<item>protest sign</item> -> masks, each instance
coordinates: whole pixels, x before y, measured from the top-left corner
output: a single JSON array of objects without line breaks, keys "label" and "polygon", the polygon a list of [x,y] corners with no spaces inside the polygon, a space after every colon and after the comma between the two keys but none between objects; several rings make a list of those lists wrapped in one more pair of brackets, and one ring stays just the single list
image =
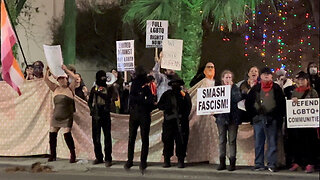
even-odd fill
[{"label": "protest sign", "polygon": [[160,20],[147,20],[146,31],[146,48],[162,48],[162,41],[168,38],[168,21]]},{"label": "protest sign", "polygon": [[231,88],[230,84],[225,86],[218,86],[203,88],[198,88],[197,91],[197,115],[204,115],[217,114],[228,113],[230,112],[231,100],[230,102],[231,92]]},{"label": "protest sign", "polygon": [[116,42],[117,54],[117,69],[119,72],[128,71],[133,71],[134,69],[134,40],[126,40],[122,41],[118,41]]},{"label": "protest sign", "polygon": [[63,63],[63,59],[61,50],[61,46],[59,45],[50,46],[48,45],[43,45],[45,56],[47,61],[47,65],[48,65],[52,74],[57,77],[62,76],[66,76],[66,74],[62,68],[61,68]]},{"label": "protest sign", "polygon": [[287,113],[287,127],[290,128],[314,128],[319,127],[319,98],[311,98],[309,99],[299,99],[297,103],[293,102],[292,100],[288,100],[286,101]]},{"label": "protest sign", "polygon": [[163,41],[163,57],[161,61],[161,67],[167,69],[177,70],[181,70],[182,55],[183,47],[183,40],[173,39],[168,39]]}]

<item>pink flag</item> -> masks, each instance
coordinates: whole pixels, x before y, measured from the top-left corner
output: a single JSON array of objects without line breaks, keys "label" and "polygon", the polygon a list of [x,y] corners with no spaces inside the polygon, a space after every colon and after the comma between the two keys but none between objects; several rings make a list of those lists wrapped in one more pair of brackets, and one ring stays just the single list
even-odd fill
[{"label": "pink flag", "polygon": [[19,87],[23,84],[24,80],[24,77],[19,66],[17,61],[14,56],[12,51],[12,47],[14,46],[17,41],[15,34],[12,28],[6,8],[3,0],[1,0],[1,55],[2,73],[2,77],[14,90],[18,92],[19,96],[21,93]]}]

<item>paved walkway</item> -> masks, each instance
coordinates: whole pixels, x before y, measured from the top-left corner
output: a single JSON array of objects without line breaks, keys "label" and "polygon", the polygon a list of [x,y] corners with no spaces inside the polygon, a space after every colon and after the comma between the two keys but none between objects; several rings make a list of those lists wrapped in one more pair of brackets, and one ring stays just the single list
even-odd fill
[{"label": "paved walkway", "polygon": [[[162,168],[162,163],[150,163],[144,175],[144,179],[146,177],[157,179],[249,179],[271,179],[273,180],[278,179],[282,180],[284,179],[319,180],[319,172],[308,174],[304,173],[302,170],[297,172],[291,172],[287,170],[282,170],[274,173],[267,171],[256,172],[251,170],[251,167],[237,167],[237,170],[232,172],[226,171],[218,171],[214,168],[218,166],[205,163],[187,164],[187,168],[181,169],[177,168],[175,164],[170,168]],[[96,165],[92,165],[92,161],[82,160],[80,158],[76,164],[71,164],[65,159],[59,159],[54,162],[47,162],[47,158],[37,157],[0,157],[0,173],[7,173],[6,169],[14,167],[25,167],[26,171],[30,171],[31,165],[39,161],[43,165],[47,165],[52,167],[53,171],[59,174],[74,174],[86,176],[103,176],[103,175],[116,177],[120,176],[125,179],[124,177],[138,177],[142,175],[138,167],[139,163],[134,163],[134,166],[128,171],[123,169],[124,162],[114,162],[111,167],[107,168],[102,164]]]}]

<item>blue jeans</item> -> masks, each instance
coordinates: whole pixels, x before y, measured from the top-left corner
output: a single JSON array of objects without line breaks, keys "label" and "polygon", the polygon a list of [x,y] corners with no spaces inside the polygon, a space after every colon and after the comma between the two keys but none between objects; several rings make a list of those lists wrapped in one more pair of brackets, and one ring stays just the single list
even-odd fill
[{"label": "blue jeans", "polygon": [[254,129],[255,147],[255,166],[258,167],[265,167],[264,164],[264,153],[265,141],[267,137],[268,148],[267,149],[267,159],[268,161],[267,166],[272,168],[276,167],[277,161],[277,121],[274,119],[266,125],[266,119],[262,116],[257,117],[262,120],[253,124]]}]

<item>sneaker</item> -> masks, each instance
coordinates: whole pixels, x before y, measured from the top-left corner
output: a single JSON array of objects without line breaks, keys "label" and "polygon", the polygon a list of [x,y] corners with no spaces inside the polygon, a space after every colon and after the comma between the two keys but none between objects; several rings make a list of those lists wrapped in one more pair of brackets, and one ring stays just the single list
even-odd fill
[{"label": "sneaker", "polygon": [[306,173],[310,173],[314,172],[314,165],[312,165],[308,164],[306,167],[305,171]]},{"label": "sneaker", "polygon": [[297,163],[293,163],[295,164],[292,164],[292,167],[288,170],[291,171],[298,171],[296,170],[300,167]]},{"label": "sneaker", "polygon": [[92,164],[94,165],[103,163],[103,160],[95,159]]},{"label": "sneaker", "polygon": [[112,165],[112,161],[107,161],[109,160],[105,161],[105,167],[111,167]]},{"label": "sneaker", "polygon": [[147,163],[145,162],[141,162],[139,168],[142,172],[143,171],[147,168]]},{"label": "sneaker", "polygon": [[251,169],[254,171],[264,171],[265,169],[265,167],[262,167],[256,166]]},{"label": "sneaker", "polygon": [[127,161],[124,166],[124,169],[128,170],[133,166],[133,162],[131,161]]},{"label": "sneaker", "polygon": [[278,170],[274,167],[268,167],[268,170],[271,172],[277,172]]}]

